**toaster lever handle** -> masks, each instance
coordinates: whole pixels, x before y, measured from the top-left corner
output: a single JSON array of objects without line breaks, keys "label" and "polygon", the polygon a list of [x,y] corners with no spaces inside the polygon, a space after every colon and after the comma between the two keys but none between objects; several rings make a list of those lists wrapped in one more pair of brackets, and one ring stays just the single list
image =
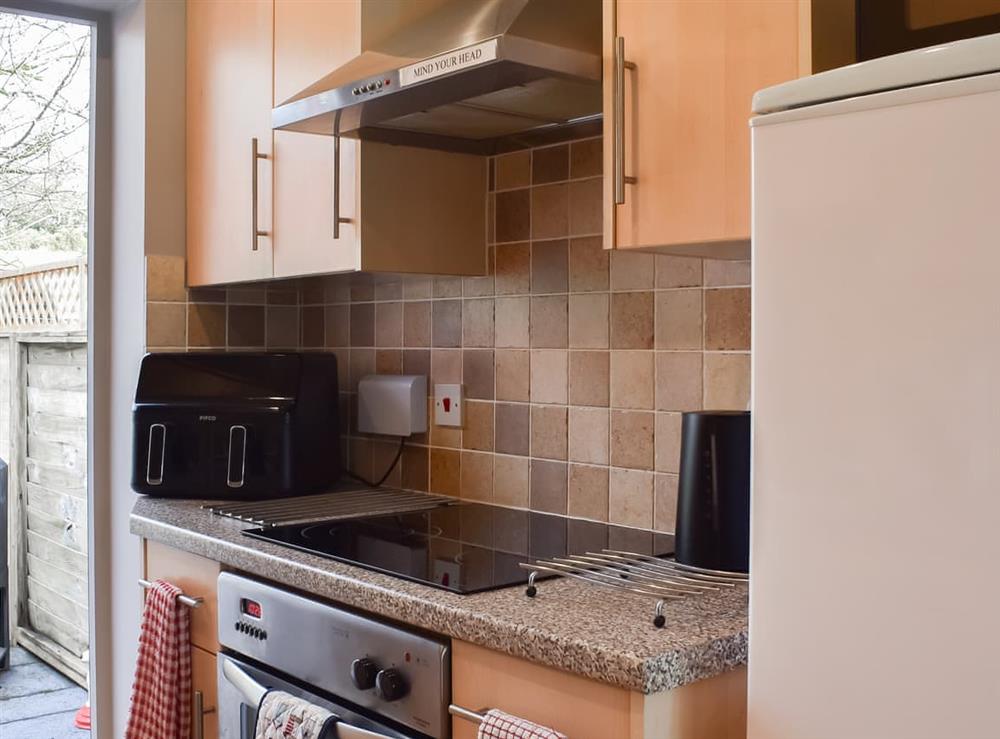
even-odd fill
[{"label": "toaster lever handle", "polygon": [[227,484],[231,488],[241,488],[244,483],[247,435],[247,428],[242,425],[235,425],[230,427]]},{"label": "toaster lever handle", "polygon": [[160,423],[150,424],[147,457],[147,466],[146,483],[152,486],[162,485],[165,460],[165,445],[166,429],[164,424]]}]

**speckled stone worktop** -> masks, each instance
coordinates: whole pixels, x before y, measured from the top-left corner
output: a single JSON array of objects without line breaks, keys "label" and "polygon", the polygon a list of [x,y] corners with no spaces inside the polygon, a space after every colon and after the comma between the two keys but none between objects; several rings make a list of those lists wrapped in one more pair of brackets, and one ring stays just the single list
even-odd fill
[{"label": "speckled stone worktop", "polygon": [[131,516],[131,531],[136,535],[221,562],[225,568],[238,570],[381,616],[631,690],[651,694],[717,675],[747,662],[747,590],[745,586],[671,602],[666,605],[667,626],[659,630],[652,625],[653,604],[649,598],[602,589],[563,578],[540,583],[538,595],[532,599],[525,596],[523,586],[462,596],[240,535],[250,525],[213,515],[199,507],[205,501],[138,498]]}]

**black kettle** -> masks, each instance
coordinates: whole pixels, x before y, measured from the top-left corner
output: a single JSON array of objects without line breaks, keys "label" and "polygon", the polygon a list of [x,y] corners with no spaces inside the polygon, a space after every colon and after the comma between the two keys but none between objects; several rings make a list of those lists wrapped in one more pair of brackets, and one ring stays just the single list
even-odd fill
[{"label": "black kettle", "polygon": [[750,411],[703,411],[683,413],[675,540],[676,562],[708,569],[749,573],[750,495]]}]

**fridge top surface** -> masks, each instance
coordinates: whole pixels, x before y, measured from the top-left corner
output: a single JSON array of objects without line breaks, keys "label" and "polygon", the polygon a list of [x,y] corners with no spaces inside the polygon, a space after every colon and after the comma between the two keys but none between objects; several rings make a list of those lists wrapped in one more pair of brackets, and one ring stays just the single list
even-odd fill
[{"label": "fridge top surface", "polygon": [[767,114],[886,91],[914,87],[930,83],[978,76],[1000,71],[1000,33],[915,50],[871,60],[827,71],[760,90],[753,97],[752,110],[755,115]]}]

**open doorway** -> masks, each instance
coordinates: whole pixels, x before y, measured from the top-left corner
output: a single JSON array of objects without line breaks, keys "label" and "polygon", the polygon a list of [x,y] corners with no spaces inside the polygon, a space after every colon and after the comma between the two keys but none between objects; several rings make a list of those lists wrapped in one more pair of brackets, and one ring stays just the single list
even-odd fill
[{"label": "open doorway", "polygon": [[0,486],[7,526],[0,528],[0,622],[0,728],[0,736],[75,736],[74,719],[85,698],[89,650],[88,598],[87,359],[89,213],[91,181],[91,111],[93,95],[93,25],[0,10],[0,457],[6,464],[6,491]]}]

